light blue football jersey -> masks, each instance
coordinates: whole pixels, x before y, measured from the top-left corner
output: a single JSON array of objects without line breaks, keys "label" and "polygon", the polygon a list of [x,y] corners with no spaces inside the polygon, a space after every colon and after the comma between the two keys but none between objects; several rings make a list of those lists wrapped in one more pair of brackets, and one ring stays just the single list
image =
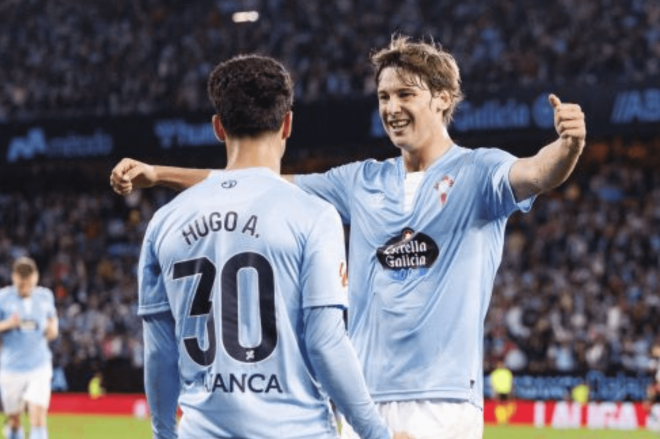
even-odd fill
[{"label": "light blue football jersey", "polygon": [[5,320],[16,313],[21,317],[21,324],[19,328],[1,333],[2,345],[0,349],[0,370],[11,372],[27,372],[48,365],[52,360],[52,355],[45,334],[47,320],[52,317],[56,317],[56,312],[53,293],[50,289],[38,286],[33,289],[29,300],[21,297],[15,287],[9,286],[0,290],[0,320]]},{"label": "light blue football jersey", "polygon": [[508,176],[515,157],[499,149],[468,149],[454,145],[447,153],[427,169],[415,196],[412,210],[406,214],[404,207],[405,168],[401,157],[382,161],[369,160],[336,167],[326,173],[296,176],[295,182],[299,187],[328,201],[336,207],[345,223],[350,224],[349,253],[349,334],[359,356],[371,395],[378,402],[419,399],[449,398],[469,401],[483,407],[483,351],[484,321],[491,295],[495,275],[501,260],[506,220],[515,210],[530,210],[533,198],[520,203],[516,202]]},{"label": "light blue football jersey", "polygon": [[212,172],[206,180],[183,192],[155,214],[145,234],[139,270],[139,315],[172,312],[176,323],[175,334],[178,342],[181,391],[178,402],[184,414],[179,425],[180,437],[294,437],[337,438],[335,420],[327,397],[321,389],[309,363],[303,341],[303,308],[330,306],[347,307],[347,294],[342,282],[345,260],[343,230],[339,216],[331,205],[304,192],[265,167],[240,170]]}]

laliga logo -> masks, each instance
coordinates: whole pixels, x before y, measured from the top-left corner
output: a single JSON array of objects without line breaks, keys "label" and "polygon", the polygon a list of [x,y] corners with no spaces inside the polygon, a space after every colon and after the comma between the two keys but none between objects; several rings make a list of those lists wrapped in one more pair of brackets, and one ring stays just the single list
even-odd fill
[{"label": "laliga logo", "polygon": [[339,275],[341,281],[341,285],[343,288],[347,288],[348,284],[348,274],[347,265],[346,261],[341,260],[343,261],[340,262]]},{"label": "laliga logo", "polygon": [[497,404],[495,408],[495,414],[496,420],[498,424],[508,424],[511,419],[515,413],[517,408],[515,403],[509,403],[507,404]]}]

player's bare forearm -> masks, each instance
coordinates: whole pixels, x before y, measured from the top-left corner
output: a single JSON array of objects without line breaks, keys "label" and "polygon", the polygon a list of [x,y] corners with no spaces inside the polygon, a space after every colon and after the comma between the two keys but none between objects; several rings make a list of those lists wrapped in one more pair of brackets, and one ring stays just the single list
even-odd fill
[{"label": "player's bare forearm", "polygon": [[57,338],[59,334],[59,328],[58,321],[56,317],[55,317],[48,319],[45,330],[45,336],[48,341],[51,341]]},{"label": "player's bare forearm", "polygon": [[550,95],[550,103],[554,106],[555,116],[555,125],[559,138],[555,141],[545,146],[535,156],[517,160],[511,168],[510,181],[517,200],[521,200],[557,187],[565,181],[573,171],[586,144],[586,128],[584,114],[579,106],[575,104],[564,104],[554,95]]},{"label": "player's bare forearm", "polygon": [[167,187],[179,191],[184,190],[202,181],[207,178],[211,170],[207,169],[202,169],[184,168],[165,166],[154,166],[157,177],[156,185]]},{"label": "player's bare forearm", "polygon": [[179,191],[183,190],[205,179],[211,170],[201,169],[192,169],[164,166],[155,166],[129,158],[124,158],[113,168],[110,178],[110,183],[114,191],[121,195],[129,195],[134,189],[147,188],[155,186],[164,186]]}]

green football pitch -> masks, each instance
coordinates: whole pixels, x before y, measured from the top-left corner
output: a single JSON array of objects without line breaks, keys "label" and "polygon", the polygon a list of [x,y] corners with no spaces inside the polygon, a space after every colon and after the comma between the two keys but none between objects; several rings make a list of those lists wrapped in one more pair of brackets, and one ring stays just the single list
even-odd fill
[{"label": "green football pitch", "polygon": [[642,430],[629,431],[613,430],[566,429],[541,429],[533,427],[507,426],[486,426],[484,434],[484,439],[660,439],[660,433]]},{"label": "green football pitch", "polygon": [[[53,415],[49,415],[49,439],[56,439],[147,439],[151,438],[149,420],[130,417],[87,415]],[[585,429],[575,430],[563,430],[541,429],[530,427],[504,426],[487,426],[484,435],[484,439],[660,439],[660,433],[638,430],[640,431],[590,430]]]}]

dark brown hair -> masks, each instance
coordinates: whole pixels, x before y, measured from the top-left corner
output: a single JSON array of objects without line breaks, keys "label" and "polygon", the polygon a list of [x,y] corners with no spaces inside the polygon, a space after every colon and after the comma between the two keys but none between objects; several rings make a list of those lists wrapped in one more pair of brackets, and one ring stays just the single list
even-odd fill
[{"label": "dark brown hair", "polygon": [[293,100],[293,84],[289,74],[282,64],[272,58],[258,55],[240,55],[217,65],[210,75],[207,86],[208,95],[225,130],[228,134],[239,137],[246,136],[253,136],[266,131],[278,131],[287,112],[291,111]]}]

